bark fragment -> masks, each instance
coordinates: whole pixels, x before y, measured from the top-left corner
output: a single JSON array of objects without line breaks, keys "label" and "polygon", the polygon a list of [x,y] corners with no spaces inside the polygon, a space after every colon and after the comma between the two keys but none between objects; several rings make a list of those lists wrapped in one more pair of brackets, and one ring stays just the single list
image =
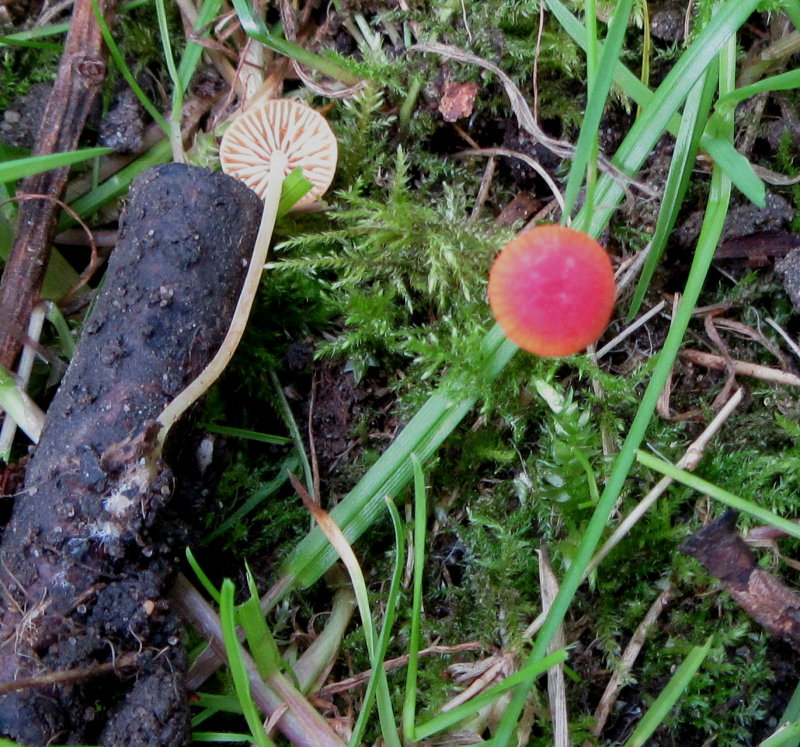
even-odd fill
[{"label": "bark fragment", "polygon": [[800,595],[791,589],[776,577],[759,567],[754,554],[735,530],[737,512],[729,511],[716,521],[692,535],[681,547],[682,551],[701,562],[708,571],[719,579],[723,587],[749,616],[773,634],[787,638],[796,647],[800,647]]},{"label": "bark fragment", "polygon": [[60,742],[179,745],[188,740],[188,715],[182,675],[186,660],[179,644],[180,626],[164,595],[178,548],[198,508],[184,506],[172,472],[153,456],[154,417],[204,367],[225,335],[257,230],[261,206],[255,194],[231,177],[173,163],[150,171],[134,182],[117,249],[113,252],[102,292],[84,328],[82,341],[48,412],[45,428],[0,545],[0,681],[99,664],[140,649],[145,655],[136,677],[120,680],[115,675],[9,694],[0,698],[0,733],[29,744]]}]

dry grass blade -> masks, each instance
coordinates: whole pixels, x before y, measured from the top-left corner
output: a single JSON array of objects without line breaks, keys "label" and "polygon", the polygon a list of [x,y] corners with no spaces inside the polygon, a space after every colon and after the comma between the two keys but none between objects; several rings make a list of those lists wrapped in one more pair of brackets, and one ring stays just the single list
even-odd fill
[{"label": "dry grass blade", "polygon": [[470,155],[489,156],[502,156],[521,160],[533,169],[543,179],[550,189],[562,212],[564,208],[564,200],[561,191],[556,183],[540,163],[528,155],[523,153],[502,148],[479,148],[462,151],[458,155],[466,156]]},{"label": "dry grass blade", "polygon": [[[770,382],[797,387],[800,387],[800,376],[774,368],[739,360],[733,360],[732,364],[734,373]],[[726,371],[729,364],[725,357],[693,349],[686,349],[681,352],[681,357],[689,362],[715,370]]]},{"label": "dry grass blade", "polygon": [[[566,701],[566,692],[563,663],[549,669],[547,674],[548,682],[547,686],[549,703],[553,732],[553,747],[569,747],[569,724]],[[543,544],[539,552],[539,571],[543,611],[546,616],[558,592],[558,580],[553,571],[548,554]],[[562,624],[548,647],[548,654],[565,647],[565,638]]]},{"label": "dry grass blade", "polygon": [[[623,540],[635,525],[674,481],[670,478],[664,476],[620,523],[609,538],[593,557],[587,566],[584,576],[584,580],[597,569],[610,552]],[[697,467],[709,443],[743,400],[744,394],[743,389],[738,389],[695,441],[691,443],[678,463],[679,468],[692,471]],[[547,611],[543,611],[525,631],[524,637],[529,638],[534,636],[540,629],[546,617]]]}]

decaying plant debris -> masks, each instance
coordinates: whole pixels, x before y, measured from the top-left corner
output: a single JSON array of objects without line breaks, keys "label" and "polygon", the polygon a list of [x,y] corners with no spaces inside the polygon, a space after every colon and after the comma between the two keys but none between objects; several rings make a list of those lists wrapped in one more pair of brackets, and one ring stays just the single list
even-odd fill
[{"label": "decaying plant debris", "polygon": [[786,637],[796,646],[800,648],[800,595],[772,574],[758,567],[755,555],[736,531],[737,513],[731,511],[693,535],[682,545],[681,550],[699,561],[722,583],[723,587],[748,614],[773,634]]},{"label": "decaying plant debris", "polygon": [[205,364],[224,336],[257,230],[260,204],[255,194],[230,177],[183,165],[166,165],[145,174],[133,186],[118,245],[114,251],[100,296],[85,326],[81,343],[49,410],[42,438],[30,463],[0,547],[0,586],[3,596],[0,681],[99,666],[134,657],[135,668],[54,686],[32,687],[0,697],[0,733],[31,744],[98,741],[107,745],[140,744],[181,745],[188,739],[188,714],[182,674],[185,668],[179,623],[164,599],[165,587],[208,490],[189,441],[168,448],[173,472],[153,457],[155,416]]},{"label": "decaying plant debris", "polygon": [[[0,363],[7,368],[11,367],[19,354],[24,336],[14,322],[28,317],[40,294],[59,215],[58,201],[63,195],[69,172],[67,167],[28,177],[20,188],[19,196],[36,196],[36,199],[23,199],[20,208],[20,230],[16,233],[14,245],[0,281],[0,319],[6,320],[0,327]],[[94,19],[91,0],[79,0],[75,5],[70,31],[65,44],[60,70],[44,111],[34,150],[37,155],[74,150],[77,146],[88,116],[97,99],[106,71],[105,53],[98,25]],[[100,4],[101,11],[112,17],[115,11],[116,0]]]}]

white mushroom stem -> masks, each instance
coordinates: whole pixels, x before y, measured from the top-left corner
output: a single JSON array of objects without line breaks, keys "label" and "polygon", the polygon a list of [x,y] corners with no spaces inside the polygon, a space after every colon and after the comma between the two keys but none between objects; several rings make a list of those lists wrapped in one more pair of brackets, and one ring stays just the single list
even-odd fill
[{"label": "white mushroom stem", "polygon": [[168,404],[157,418],[157,422],[162,426],[158,436],[159,448],[163,446],[171,427],[216,381],[228,365],[244,333],[260,283],[262,273],[267,257],[277,215],[288,159],[287,155],[281,151],[275,151],[271,158],[269,180],[264,199],[264,208],[250,263],[228,331],[218,351],[202,372]]}]

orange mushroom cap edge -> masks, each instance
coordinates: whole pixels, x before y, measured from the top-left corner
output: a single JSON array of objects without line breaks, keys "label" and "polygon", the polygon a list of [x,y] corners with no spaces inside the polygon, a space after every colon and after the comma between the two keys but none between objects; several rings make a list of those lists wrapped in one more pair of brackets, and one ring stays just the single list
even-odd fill
[{"label": "orange mushroom cap edge", "polygon": [[600,338],[609,322],[614,308],[616,291],[612,264],[606,250],[591,237],[574,229],[558,225],[546,225],[533,228],[518,235],[501,250],[490,271],[488,292],[490,305],[496,320],[508,338],[524,350],[545,357],[561,357],[576,354]]}]

